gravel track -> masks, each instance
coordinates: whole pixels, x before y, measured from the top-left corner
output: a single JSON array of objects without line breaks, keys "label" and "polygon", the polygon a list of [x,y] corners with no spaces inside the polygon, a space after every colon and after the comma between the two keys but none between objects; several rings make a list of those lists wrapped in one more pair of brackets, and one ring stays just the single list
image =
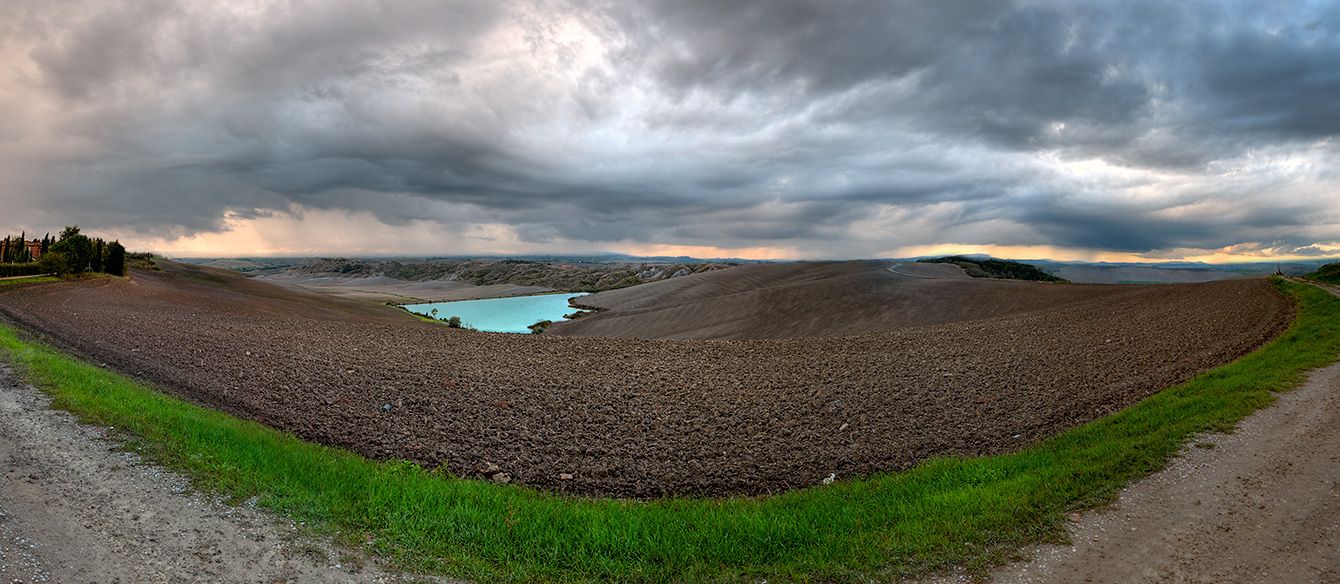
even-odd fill
[{"label": "gravel track", "polygon": [[298,526],[247,506],[233,507],[192,492],[186,478],[143,463],[137,455],[123,451],[105,429],[82,425],[67,413],[49,409],[50,401],[45,394],[19,380],[4,362],[0,360],[0,582],[7,584],[69,583],[84,582],[155,584],[204,583],[261,583],[446,582],[441,579],[407,577],[383,571],[358,554],[305,534]]},{"label": "gravel track", "polygon": [[[1290,303],[1262,279],[1173,286],[1086,287],[970,280],[934,282],[938,311],[957,301],[974,311],[975,319],[846,336],[729,341],[674,341],[475,333],[419,321],[385,307],[361,305],[270,286],[216,270],[170,264],[165,273],[134,273],[134,278],[34,286],[0,293],[0,313],[54,342],[200,403],[376,458],[405,458],[473,477],[482,463],[497,464],[517,482],[562,492],[616,496],[764,494],[815,485],[831,473],[845,478],[898,469],[939,454],[977,455],[1013,450],[1118,409],[1250,351],[1281,331],[1292,315]],[[995,284],[1013,295],[1060,289],[1067,298],[1048,307],[1005,305],[1005,314],[991,315],[982,299],[999,297]],[[860,291],[890,286],[884,264],[849,263],[859,268],[844,281]],[[740,268],[681,280],[750,271]]]}]

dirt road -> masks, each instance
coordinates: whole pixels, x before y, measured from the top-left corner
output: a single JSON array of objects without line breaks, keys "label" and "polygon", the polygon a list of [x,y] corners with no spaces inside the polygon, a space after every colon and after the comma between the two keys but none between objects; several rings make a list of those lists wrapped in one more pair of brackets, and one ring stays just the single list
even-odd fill
[{"label": "dirt road", "polygon": [[299,532],[298,528],[254,509],[230,507],[191,492],[184,478],[143,463],[136,455],[120,451],[104,430],[79,424],[70,414],[49,409],[49,399],[39,391],[19,381],[8,366],[0,361],[0,583],[94,583],[289,582],[400,582],[408,579],[384,573],[362,559]]},{"label": "dirt road", "polygon": [[991,580],[998,583],[1322,583],[1340,583],[1340,367],[1340,362],[1315,372],[1305,386],[1281,396],[1276,404],[1251,416],[1233,434],[1205,437],[1166,469],[1127,488],[1113,509],[1087,513],[1071,528],[1073,546],[1047,546],[1033,550],[1034,560],[1002,569]]}]

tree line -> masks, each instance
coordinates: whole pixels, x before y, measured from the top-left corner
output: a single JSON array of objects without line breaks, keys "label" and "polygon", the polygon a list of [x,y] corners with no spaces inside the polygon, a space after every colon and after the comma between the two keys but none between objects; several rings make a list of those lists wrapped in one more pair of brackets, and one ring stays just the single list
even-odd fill
[{"label": "tree line", "polygon": [[27,244],[26,233],[18,237],[15,245],[12,237],[5,239],[9,244],[4,247],[3,263],[15,264],[4,272],[16,271],[62,275],[95,272],[124,276],[126,268],[126,249],[117,241],[108,242],[100,238],[92,238],[81,233],[79,226],[69,226],[62,231],[57,239],[47,234],[40,242],[40,252],[35,262]]}]

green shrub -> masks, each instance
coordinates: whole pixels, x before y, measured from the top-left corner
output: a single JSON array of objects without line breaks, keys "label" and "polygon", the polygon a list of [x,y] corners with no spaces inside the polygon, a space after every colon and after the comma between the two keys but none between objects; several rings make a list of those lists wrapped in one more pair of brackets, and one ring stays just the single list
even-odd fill
[{"label": "green shrub", "polygon": [[[155,264],[155,257],[152,253],[144,252],[124,252],[126,264],[127,267],[148,271],[162,272],[162,269]],[[114,242],[119,246],[119,242]]]},{"label": "green shrub", "polygon": [[532,334],[542,334],[553,322],[549,320],[544,320],[531,325],[527,328],[529,328]]},{"label": "green shrub", "polygon": [[81,273],[88,270],[92,264],[92,257],[94,253],[94,244],[93,240],[82,234],[76,225],[63,229],[59,242],[51,246],[51,253],[60,253],[64,258],[65,269],[61,273]]},{"label": "green shrub", "polygon": [[40,273],[48,273],[58,275],[64,275],[72,272],[67,256],[62,252],[53,250],[46,253],[39,259]]},{"label": "green shrub", "polygon": [[44,273],[40,263],[36,262],[30,262],[26,263],[14,263],[8,264],[0,263],[0,277],[12,277],[38,275]]}]

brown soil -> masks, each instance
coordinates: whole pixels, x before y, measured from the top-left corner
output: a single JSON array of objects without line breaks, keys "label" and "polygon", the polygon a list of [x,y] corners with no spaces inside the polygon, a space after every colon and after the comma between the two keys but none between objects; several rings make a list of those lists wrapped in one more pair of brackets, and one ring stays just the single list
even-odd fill
[{"label": "brown soil", "polygon": [[[792,293],[792,298],[824,300],[794,313],[840,308],[845,322],[854,322],[863,297],[867,316],[898,309],[897,328],[852,336],[733,341],[677,341],[493,334],[457,330],[411,318],[392,309],[277,287],[216,270],[167,264],[163,273],[136,272],[133,280],[110,279],[36,286],[0,293],[0,311],[19,324],[112,367],[160,384],[178,395],[323,442],[379,458],[407,458],[472,477],[481,463],[495,463],[520,483],[572,493],[625,496],[759,494],[815,485],[831,473],[845,478],[905,467],[932,455],[994,453],[1015,449],[1112,411],[1249,351],[1280,331],[1291,315],[1291,305],[1262,279],[1191,285],[1098,287],[900,277],[875,262],[783,266],[794,289],[808,283],[819,291]],[[906,326],[918,297],[929,304],[933,324]],[[747,281],[720,295],[724,303],[752,288]],[[753,266],[720,272],[754,277]]]},{"label": "brown soil", "polygon": [[664,339],[738,339],[828,336],[875,332],[981,319],[1061,307],[1131,293],[1129,288],[1105,286],[1069,286],[1031,282],[973,279],[957,265],[905,263],[891,267],[881,262],[828,262],[752,265],[589,295],[580,299],[581,305],[601,308],[607,311],[551,327],[549,333],[562,335]]}]

